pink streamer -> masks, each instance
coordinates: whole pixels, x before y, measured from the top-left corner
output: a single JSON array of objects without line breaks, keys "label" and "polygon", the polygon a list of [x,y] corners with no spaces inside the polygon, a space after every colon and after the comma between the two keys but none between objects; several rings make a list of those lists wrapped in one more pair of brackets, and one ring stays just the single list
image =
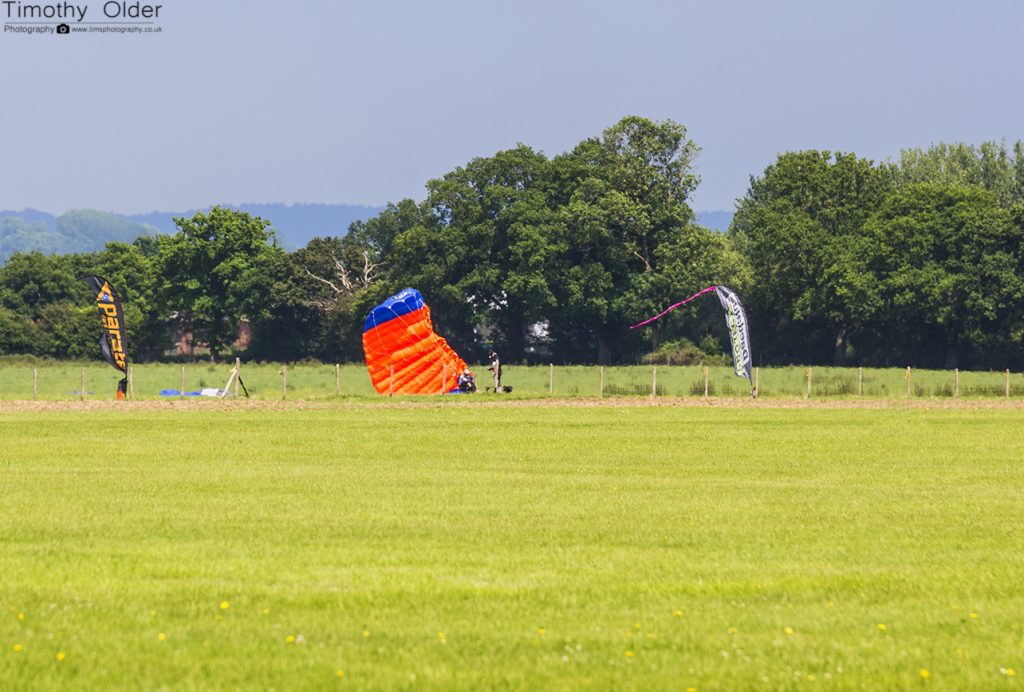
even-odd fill
[{"label": "pink streamer", "polygon": [[669,312],[705,294],[716,290],[716,286],[712,285],[704,289],[684,300],[672,305],[660,313],[646,320],[634,325],[630,326],[630,329],[641,327],[657,320]]}]

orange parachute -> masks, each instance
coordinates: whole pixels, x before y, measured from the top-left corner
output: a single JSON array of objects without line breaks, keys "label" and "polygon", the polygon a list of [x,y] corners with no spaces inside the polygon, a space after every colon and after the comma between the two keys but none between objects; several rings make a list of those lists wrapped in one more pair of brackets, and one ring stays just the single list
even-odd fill
[{"label": "orange parachute", "polygon": [[458,377],[467,369],[465,362],[450,348],[445,340],[433,331],[429,308],[418,291],[409,287],[372,309],[364,322],[363,343],[365,359],[373,386],[380,394],[437,394],[457,390]]}]

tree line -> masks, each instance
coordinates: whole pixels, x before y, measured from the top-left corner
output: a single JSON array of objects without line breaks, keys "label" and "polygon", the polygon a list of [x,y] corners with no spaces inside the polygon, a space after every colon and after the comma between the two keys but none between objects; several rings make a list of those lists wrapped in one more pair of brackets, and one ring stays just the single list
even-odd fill
[{"label": "tree line", "polygon": [[370,220],[354,222],[344,237],[318,237],[291,254],[280,248],[267,219],[221,207],[176,220],[177,233],[108,244],[101,252],[54,255],[15,253],[0,268],[0,353],[89,359],[98,353],[95,309],[80,276],[99,273],[122,291],[130,353],[137,361],[169,358],[176,341],[200,346],[197,352],[214,359],[237,354],[256,360],[360,360],[362,320],[373,306],[405,286],[423,292],[438,331],[470,361],[494,346],[509,361],[629,363],[660,354],[699,359],[720,356],[726,344],[725,328],[714,300],[689,306],[640,331],[627,326],[710,284],[729,284],[747,304],[756,362],[982,368],[1024,368],[1024,144],[941,145],[902,151],[898,161],[877,163],[846,152],[810,151],[783,153],[750,183],[727,233],[698,225],[688,200],[700,181],[693,169],[699,150],[680,123],[629,117],[553,158],[524,144],[468,163],[427,183],[424,201],[395,201]]}]

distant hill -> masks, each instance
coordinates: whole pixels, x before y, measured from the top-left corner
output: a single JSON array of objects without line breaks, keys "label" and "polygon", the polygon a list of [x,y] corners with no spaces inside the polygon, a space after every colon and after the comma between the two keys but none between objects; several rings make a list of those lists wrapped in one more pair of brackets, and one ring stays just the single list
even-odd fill
[{"label": "distant hill", "polygon": [[[120,241],[129,242],[142,235],[173,234],[177,230],[172,218],[193,216],[197,210],[193,209],[180,212],[154,212],[136,215],[124,215],[93,210],[72,210],[60,216],[33,209],[18,211],[0,211],[0,263],[16,252],[40,251],[47,254],[62,254],[100,251],[107,242]],[[270,221],[280,244],[289,252],[305,246],[311,238],[318,236],[343,236],[352,222],[371,218],[379,213],[384,207],[322,204],[244,204],[223,206],[242,210]]]},{"label": "distant hill", "polygon": [[[25,209],[20,211],[0,211],[0,263],[16,252],[39,251],[49,254],[59,254],[100,251],[107,242],[117,241],[130,242],[139,236],[176,233],[173,217],[192,217],[198,210],[192,209],[179,212],[152,212],[134,215],[125,215],[86,209],[72,210],[58,216],[34,209]],[[343,236],[354,221],[372,218],[382,211],[384,207],[332,204],[306,204],[244,203],[238,206],[224,205],[269,220],[281,246],[290,252],[303,247],[315,236]],[[725,232],[731,223],[733,211],[698,211],[697,222],[705,226]]]},{"label": "distant hill", "polygon": [[700,225],[723,232],[727,231],[732,221],[734,214],[732,211],[719,210],[715,211],[707,211],[697,212],[697,221]]},{"label": "distant hill", "polygon": [[[313,237],[334,236],[339,237],[345,235],[351,223],[358,220],[366,220],[379,214],[385,207],[326,204],[310,204],[244,203],[240,205],[221,205],[227,208],[236,209],[270,221],[280,244],[287,250],[292,251],[305,246]],[[132,221],[153,226],[163,233],[171,234],[177,231],[172,218],[179,217],[191,217],[198,211],[209,211],[210,206],[200,210],[192,209],[182,212],[153,212],[125,217]]]},{"label": "distant hill", "polygon": [[0,263],[16,252],[39,251],[48,254],[61,254],[100,251],[106,243],[115,241],[130,242],[140,236],[157,234],[157,229],[150,225],[136,223],[116,214],[91,210],[72,210],[58,217],[34,210],[25,210],[25,212],[0,212]]}]

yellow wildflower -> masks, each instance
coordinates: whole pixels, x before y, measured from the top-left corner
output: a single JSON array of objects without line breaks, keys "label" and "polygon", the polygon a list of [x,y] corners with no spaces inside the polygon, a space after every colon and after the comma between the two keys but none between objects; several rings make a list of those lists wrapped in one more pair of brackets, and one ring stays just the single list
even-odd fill
[{"label": "yellow wildflower", "polygon": [[13,645],[13,650],[16,654],[17,653],[22,651],[22,645],[18,643],[17,643]]},{"label": "yellow wildflower", "polygon": [[63,661],[65,660],[65,656],[64,652],[58,652],[56,655],[56,660],[59,661]]},{"label": "yellow wildflower", "polygon": [[794,629],[791,627],[788,627],[788,626],[784,628],[784,633],[788,635],[790,635],[794,634]]},{"label": "yellow wildflower", "polygon": [[631,658],[634,656],[634,652],[631,650],[627,650],[629,651],[626,651],[625,655],[627,658]]},{"label": "yellow wildflower", "polygon": [[158,635],[158,640],[161,641],[165,641],[167,637],[166,633],[162,632],[161,631]]},{"label": "yellow wildflower", "polygon": [[880,631],[884,631],[887,630],[887,625],[883,623],[879,623],[877,626]]},{"label": "yellow wildflower", "polygon": [[337,674],[338,677],[340,678],[344,678],[345,674],[344,670],[342,669],[338,669]]},{"label": "yellow wildflower", "polygon": [[290,635],[286,636],[285,641],[286,643],[290,644],[295,643],[296,639],[294,635]]},{"label": "yellow wildflower", "polygon": [[228,601],[222,601],[220,604],[220,609],[224,610],[229,609],[230,605]]},{"label": "yellow wildflower", "polygon": [[675,610],[673,614],[676,617],[682,617],[683,615],[683,611],[681,610]]},{"label": "yellow wildflower", "polygon": [[368,638],[370,635],[370,633],[368,629],[363,629],[365,630],[361,633],[364,638]]},{"label": "yellow wildflower", "polygon": [[930,676],[930,672],[926,669],[925,668],[921,668],[919,672],[921,678],[927,680]]}]

